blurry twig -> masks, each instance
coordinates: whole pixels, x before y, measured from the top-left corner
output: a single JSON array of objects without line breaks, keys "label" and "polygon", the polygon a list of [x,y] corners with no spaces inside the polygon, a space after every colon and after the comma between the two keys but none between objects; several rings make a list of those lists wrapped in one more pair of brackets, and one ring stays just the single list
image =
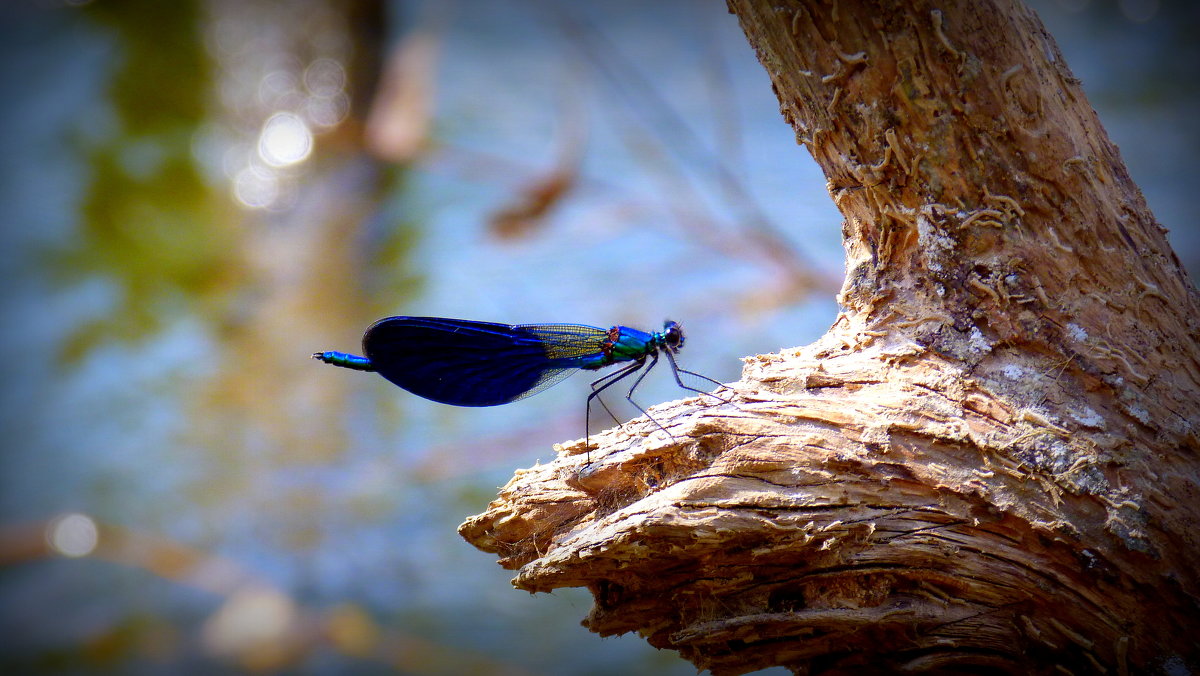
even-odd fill
[{"label": "blurry twig", "polygon": [[563,89],[558,152],[554,166],[520,187],[511,202],[493,212],[489,220],[491,231],[503,240],[524,236],[544,223],[546,217],[578,183],[587,137],[586,111],[576,84],[579,79],[572,73]]},{"label": "blurry twig", "polygon": [[[712,176],[739,217],[744,228],[741,234],[753,244],[757,252],[784,272],[790,279],[789,287],[801,295],[818,290],[827,291],[836,290],[839,281],[834,277],[823,273],[787,240],[763,212],[742,182],[692,130],[687,121],[598,30],[574,16],[559,3],[540,2],[539,7],[553,17],[572,45],[581,50],[591,64],[653,132],[650,136],[671,154],[677,156]],[[704,226],[705,220],[691,222]]]},{"label": "blurry twig", "polygon": [[709,109],[714,117],[714,134],[719,154],[726,166],[732,166],[739,170],[745,167],[745,150],[743,142],[741,121],[734,103],[738,98],[731,95],[735,89],[733,77],[728,68],[728,60],[722,50],[713,20],[705,22],[706,33],[702,38],[702,53],[705,63],[706,82],[710,99]]},{"label": "blurry twig", "polygon": [[368,151],[379,159],[398,164],[409,164],[427,149],[431,130],[436,89],[434,85],[438,55],[449,14],[448,4],[429,3],[441,7],[434,14],[423,19],[392,48],[388,56],[365,123],[364,142]]}]

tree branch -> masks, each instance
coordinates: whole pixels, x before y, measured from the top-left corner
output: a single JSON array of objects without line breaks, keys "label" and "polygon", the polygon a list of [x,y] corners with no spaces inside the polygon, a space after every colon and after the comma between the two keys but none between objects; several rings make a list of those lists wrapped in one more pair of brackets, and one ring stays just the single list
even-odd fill
[{"label": "tree branch", "polygon": [[785,118],[822,167],[843,215],[848,275],[840,296],[843,311],[827,335],[811,346],[748,359],[734,406],[680,401],[654,409],[678,442],[645,421],[603,434],[588,466],[580,442],[564,446],[556,462],[519,472],[487,510],[459,528],[466,539],[519,572],[513,584],[531,591],[586,585],[597,601],[585,624],[602,635],[634,631],[721,675],[781,664],[804,673],[993,669],[1021,673],[1163,670],[1200,661],[1200,589],[1196,421],[1200,421],[1200,300],[1053,41],[1030,9],[1006,0],[962,4],[730,1],[772,81]]}]

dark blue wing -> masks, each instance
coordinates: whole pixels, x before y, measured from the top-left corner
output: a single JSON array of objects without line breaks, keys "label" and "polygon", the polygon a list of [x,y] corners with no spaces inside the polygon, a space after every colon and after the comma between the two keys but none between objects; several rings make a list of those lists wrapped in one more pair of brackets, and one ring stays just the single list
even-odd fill
[{"label": "dark blue wing", "polygon": [[363,341],[364,352],[374,368],[385,378],[404,389],[430,400],[460,406],[488,406],[506,403],[534,394],[560,381],[572,373],[585,355],[601,351],[606,330],[580,325],[530,325],[518,326],[454,319],[422,317],[390,317],[377,322],[366,331]]}]

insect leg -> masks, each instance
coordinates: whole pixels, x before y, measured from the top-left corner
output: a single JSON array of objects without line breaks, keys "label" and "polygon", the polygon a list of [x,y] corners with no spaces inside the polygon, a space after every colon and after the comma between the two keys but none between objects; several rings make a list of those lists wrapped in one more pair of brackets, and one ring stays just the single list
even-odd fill
[{"label": "insect leg", "polygon": [[679,374],[684,373],[711,382],[719,387],[728,389],[723,383],[698,373],[684,369],[679,368],[673,354],[668,350],[666,353],[672,368],[674,378],[678,386],[686,390],[692,391],[700,394],[710,396],[724,403],[731,403],[731,401],[722,398],[710,392],[704,391],[684,384],[681,379]]},{"label": "insect leg", "polygon": [[650,363],[646,368],[638,377],[631,386],[626,397],[628,401],[652,422],[674,440],[674,436],[644,409],[632,399],[633,392],[644,378],[654,367],[658,360],[658,352],[654,352]]},{"label": "insect leg", "polygon": [[[591,386],[593,391],[588,396],[585,405],[585,445],[588,455],[586,464],[590,466],[590,432],[588,428],[588,422],[590,418],[590,406],[592,399],[597,398],[603,390],[642,367],[645,361],[644,357],[614,372],[608,374],[592,382]],[[602,406],[619,426],[620,423],[608,408],[603,399],[599,399]]]},{"label": "insect leg", "polygon": [[[607,374],[597,379],[591,383],[592,393],[588,398],[588,402],[599,393],[610,385],[620,380],[626,376],[631,372],[643,366],[644,360],[640,361],[636,361],[613,372]],[[602,406],[616,424],[620,425],[620,422],[611,411],[604,402],[602,398],[598,399]]]}]

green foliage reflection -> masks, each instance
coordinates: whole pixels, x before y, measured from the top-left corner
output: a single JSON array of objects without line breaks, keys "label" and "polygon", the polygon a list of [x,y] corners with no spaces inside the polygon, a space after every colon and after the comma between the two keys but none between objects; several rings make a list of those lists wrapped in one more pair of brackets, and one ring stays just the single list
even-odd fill
[{"label": "green foliage reflection", "polygon": [[105,317],[79,329],[65,347],[64,358],[76,358],[107,340],[140,340],[160,328],[172,305],[199,303],[204,310],[222,302],[236,275],[236,257],[230,230],[221,227],[226,201],[217,198],[192,158],[194,133],[205,119],[211,71],[200,37],[198,9],[194,2],[96,2],[87,13],[114,36],[120,51],[109,87],[114,124],[108,135],[88,141],[85,152],[92,175],[81,208],[82,218],[72,247],[51,257],[51,268],[63,281],[75,281],[99,273],[118,287],[117,305]]}]

